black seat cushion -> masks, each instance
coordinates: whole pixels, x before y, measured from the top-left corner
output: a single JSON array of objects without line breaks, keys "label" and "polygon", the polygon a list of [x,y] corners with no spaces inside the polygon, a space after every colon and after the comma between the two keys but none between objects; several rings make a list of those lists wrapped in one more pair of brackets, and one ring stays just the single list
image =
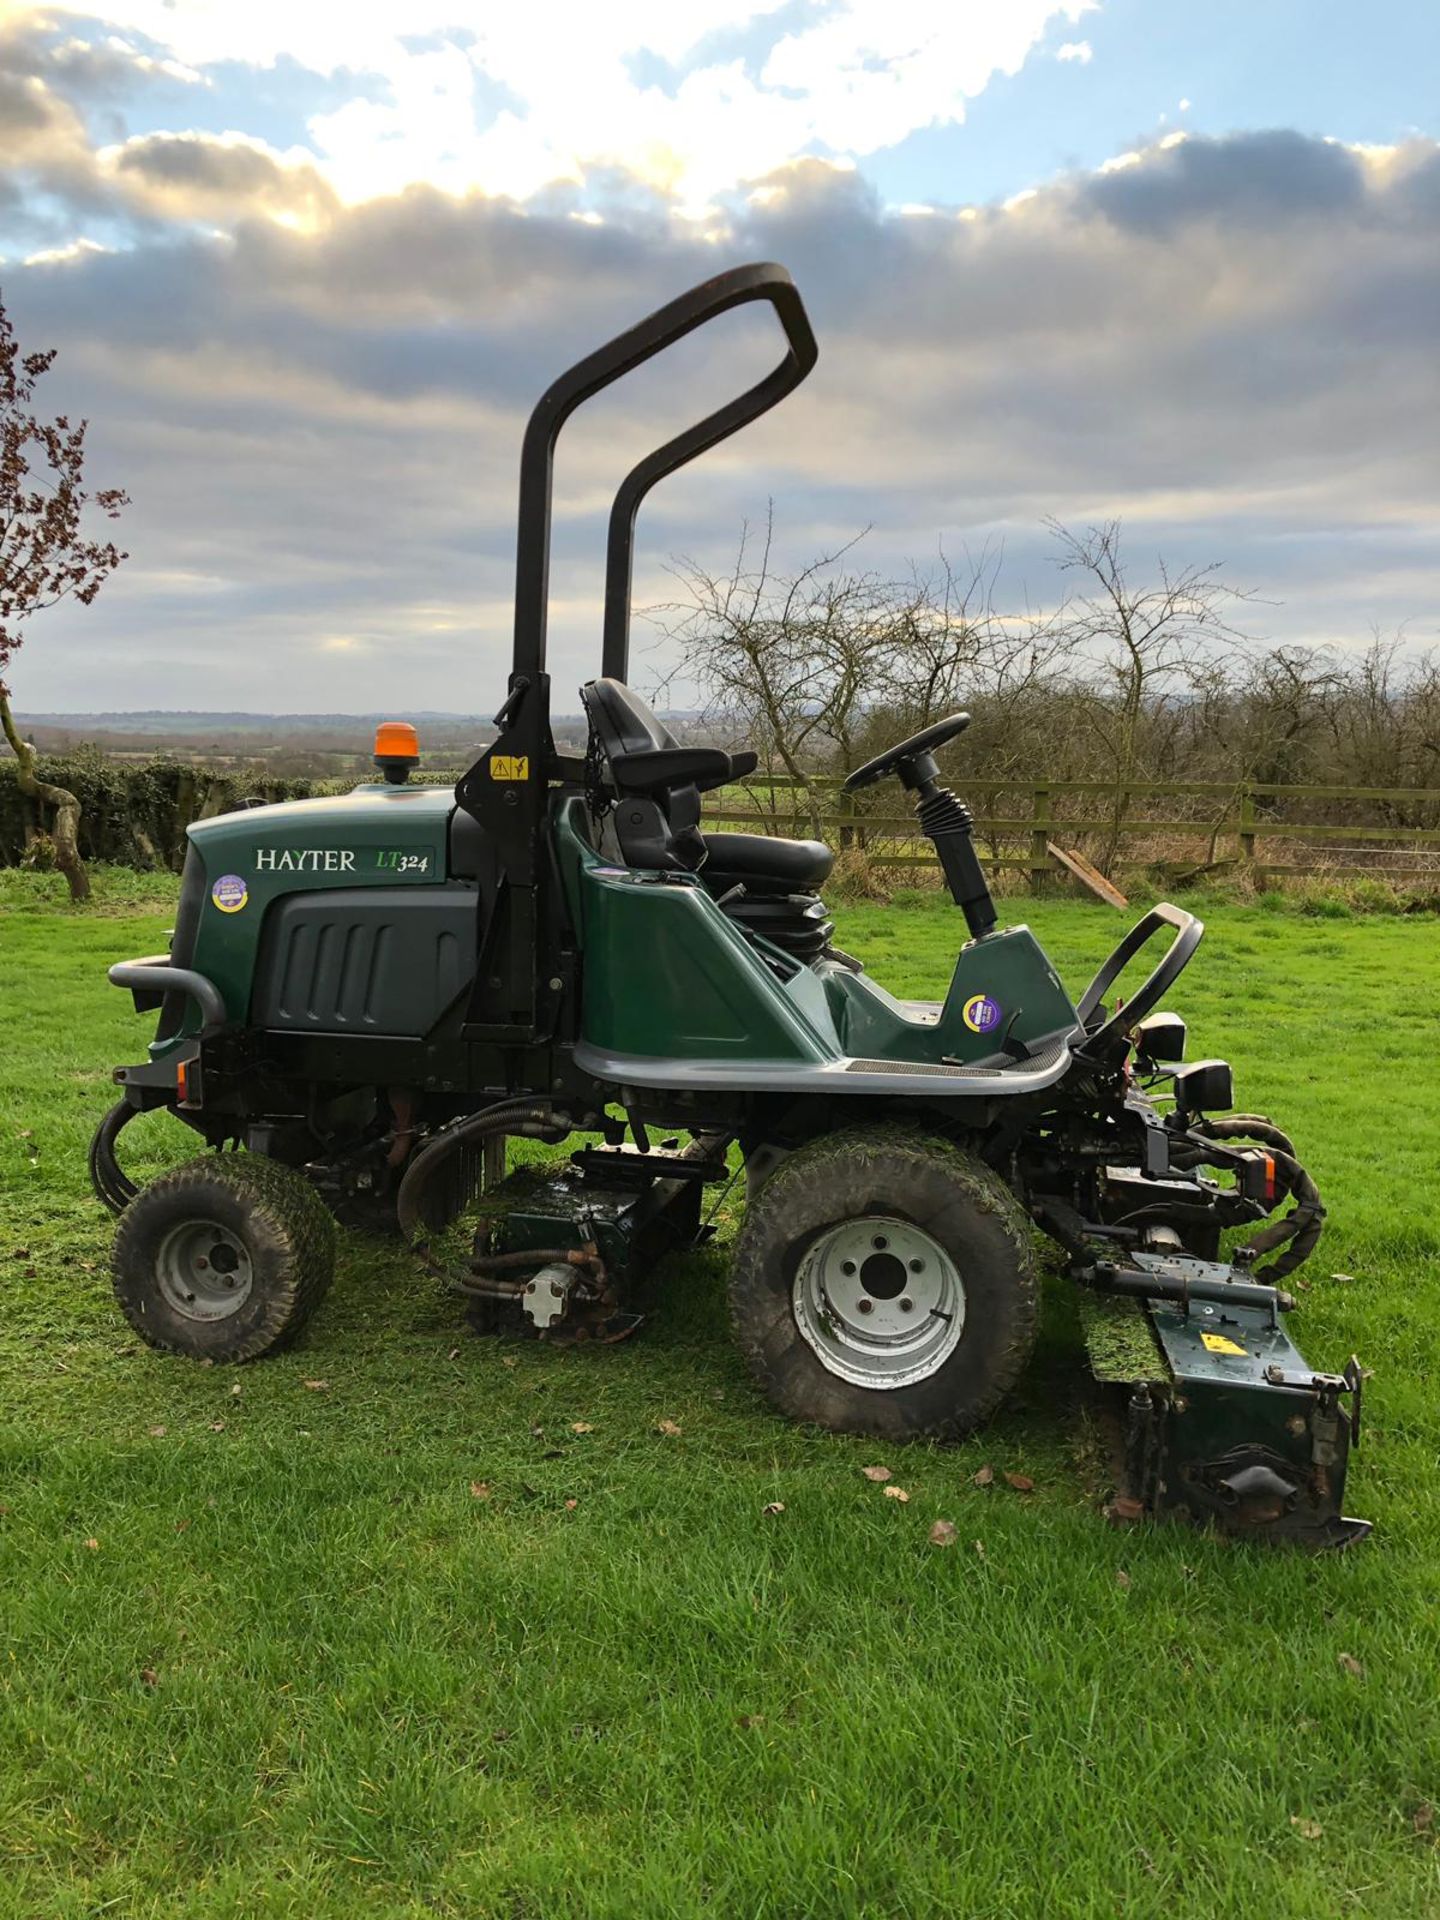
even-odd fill
[{"label": "black seat cushion", "polygon": [[733,882],[752,882],[802,889],[818,888],[829,876],[835,857],[830,849],[817,841],[780,838],[759,835],[706,832],[703,836],[708,854],[703,874],[710,887],[723,879]]}]

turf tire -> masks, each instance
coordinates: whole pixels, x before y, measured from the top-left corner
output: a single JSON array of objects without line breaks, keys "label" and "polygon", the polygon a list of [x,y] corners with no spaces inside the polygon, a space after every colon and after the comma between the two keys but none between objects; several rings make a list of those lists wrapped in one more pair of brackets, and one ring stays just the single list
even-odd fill
[{"label": "turf tire", "polygon": [[[961,1438],[993,1414],[1022,1371],[1034,1344],[1039,1318],[1038,1286],[1030,1227],[1012,1193],[990,1169],[947,1142],[900,1128],[842,1130],[801,1146],[776,1167],[753,1198],[737,1243],[729,1286],[732,1323],[751,1373],[772,1404],[789,1417],[840,1432],[875,1435],[894,1441]],[[793,1287],[800,1260],[818,1235],[839,1223],[873,1214],[906,1219],[938,1241],[959,1270],[965,1289],[965,1322],[958,1345],[929,1378],[896,1388],[860,1387],[828,1369],[806,1341],[794,1316]]]},{"label": "turf tire", "polygon": [[[152,1348],[220,1363],[247,1363],[282,1347],[296,1336],[323,1299],[333,1277],[336,1231],[326,1207],[302,1174],[267,1158],[246,1153],[216,1153],[178,1167],[141,1190],[121,1216],[114,1243],[113,1275],[116,1300],[129,1323]],[[159,1260],[168,1235],[192,1221],[214,1221],[241,1242],[250,1260],[251,1282],[248,1297],[226,1318],[202,1321],[185,1317],[167,1298],[159,1277]]]}]

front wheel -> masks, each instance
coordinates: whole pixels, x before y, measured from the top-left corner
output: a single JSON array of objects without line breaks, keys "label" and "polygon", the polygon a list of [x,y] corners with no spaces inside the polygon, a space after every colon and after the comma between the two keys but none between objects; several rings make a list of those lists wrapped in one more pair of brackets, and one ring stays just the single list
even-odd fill
[{"label": "front wheel", "polygon": [[113,1268],[116,1299],[131,1326],[151,1347],[223,1363],[251,1361],[285,1344],[301,1329],[328,1290],[334,1265],[334,1226],[323,1204],[303,1174],[260,1155],[215,1154],[184,1165],[147,1186],[125,1207],[116,1233]]},{"label": "front wheel", "polygon": [[1016,1381],[1031,1351],[1038,1323],[1038,1289],[1029,1225],[1013,1196],[993,1171],[948,1143],[900,1129],[856,1129],[825,1136],[791,1153],[754,1194],[737,1246],[730,1286],[732,1320],[751,1371],[771,1402],[788,1416],[836,1430],[891,1438],[958,1438],[987,1419]]}]

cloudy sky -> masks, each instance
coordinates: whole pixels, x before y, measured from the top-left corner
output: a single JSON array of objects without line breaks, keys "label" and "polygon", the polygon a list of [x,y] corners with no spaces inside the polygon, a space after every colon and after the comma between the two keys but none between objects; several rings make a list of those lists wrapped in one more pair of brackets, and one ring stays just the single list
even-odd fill
[{"label": "cloudy sky", "polygon": [[[50,400],[92,418],[94,480],[128,486],[130,561],[94,607],[39,619],[10,677],[24,708],[485,709],[508,664],[516,460],[527,406],[564,365],[688,284],[740,260],[780,259],[796,274],[821,338],[820,367],[780,411],[658,490],[642,515],[636,601],[663,598],[673,554],[722,563],[772,495],[784,554],[799,561],[869,524],[863,553],[882,572],[936,552],[1004,548],[1001,598],[1045,605],[1058,588],[1041,522],[1123,516],[1134,563],[1212,561],[1268,602],[1249,623],[1272,637],[1360,646],[1374,624],[1440,645],[1440,9],[1427,0],[631,0],[111,0],[99,14],[0,4],[0,291],[25,344],[60,347]],[[600,561],[608,496],[635,456],[770,362],[774,346],[758,311],[733,316],[578,417],[561,448],[551,650],[560,701],[597,663]]]}]

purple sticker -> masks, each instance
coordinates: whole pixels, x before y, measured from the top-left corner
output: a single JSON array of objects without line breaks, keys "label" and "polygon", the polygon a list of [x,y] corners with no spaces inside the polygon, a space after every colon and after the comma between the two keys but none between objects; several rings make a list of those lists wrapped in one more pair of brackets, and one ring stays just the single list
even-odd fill
[{"label": "purple sticker", "polygon": [[211,897],[218,910],[227,913],[235,913],[244,908],[248,901],[248,887],[244,877],[234,874],[226,874],[219,877],[214,883],[211,890]]},{"label": "purple sticker", "polygon": [[966,1027],[977,1034],[987,1034],[998,1026],[1002,1018],[1002,1008],[998,1002],[986,994],[978,993],[968,998],[963,1006],[962,1015]]}]

